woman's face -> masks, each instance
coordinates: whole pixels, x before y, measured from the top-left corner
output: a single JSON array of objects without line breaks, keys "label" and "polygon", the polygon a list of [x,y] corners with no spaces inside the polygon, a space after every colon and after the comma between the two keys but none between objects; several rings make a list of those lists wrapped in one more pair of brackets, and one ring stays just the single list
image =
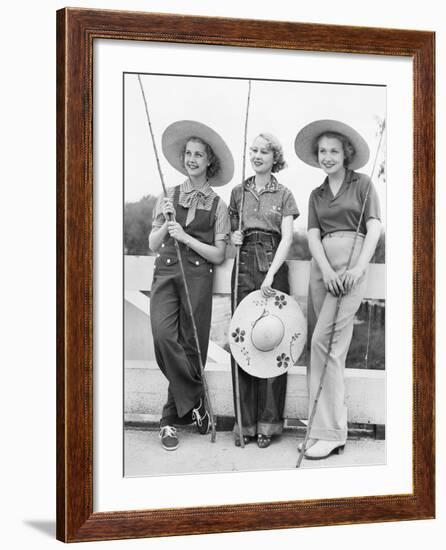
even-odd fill
[{"label": "woman's face", "polygon": [[272,169],[274,161],[274,154],[270,147],[270,143],[260,136],[259,135],[254,141],[250,149],[250,159],[253,169],[257,174],[261,174],[270,173]]},{"label": "woman's face", "polygon": [[323,137],[319,140],[318,147],[318,161],[321,168],[325,171],[327,175],[331,175],[335,174],[344,168],[344,162],[345,156],[342,143],[339,139],[330,137]]},{"label": "woman's face", "polygon": [[199,177],[205,175],[209,164],[208,157],[205,145],[196,141],[188,141],[184,153],[184,165],[189,176],[192,177]]}]

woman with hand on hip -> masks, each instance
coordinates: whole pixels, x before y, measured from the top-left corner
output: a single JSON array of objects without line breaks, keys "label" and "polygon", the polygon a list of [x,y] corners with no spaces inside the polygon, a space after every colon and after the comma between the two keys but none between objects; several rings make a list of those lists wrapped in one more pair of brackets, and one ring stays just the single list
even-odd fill
[{"label": "woman with hand on hip", "polygon": [[[345,361],[352,337],[354,317],[364,297],[368,265],[374,254],[381,231],[379,199],[368,175],[354,171],[366,164],[369,158],[369,148],[364,139],[350,126],[336,120],[318,120],[304,127],[298,134],[295,141],[295,149],[299,158],[309,165],[322,169],[326,175],[324,182],[311,193],[309,201],[308,222],[308,240],[312,258],[309,291],[317,319],[311,342],[311,359],[308,371],[309,409],[311,413],[320,382],[332,333],[338,296],[342,295],[324,382],[304,456],[309,459],[322,459],[343,450],[347,437],[347,409],[345,403],[345,386],[344,375]],[[348,270],[347,265],[353,246],[353,252]]]},{"label": "woman with hand on hip", "polygon": [[208,126],[194,121],[179,121],[169,126],[165,131],[162,138],[163,153],[171,165],[188,178],[180,185],[168,188],[166,197],[160,196],[154,209],[152,229],[148,240],[151,250],[158,251],[151,290],[150,309],[151,321],[156,360],[160,369],[169,381],[167,400],[163,408],[160,424],[160,437],[163,448],[167,450],[175,450],[179,444],[176,426],[195,423],[200,434],[208,433],[210,425],[210,416],[205,406],[203,381],[201,377],[199,358],[187,301],[186,292],[176,251],[175,240],[179,243],[187,285],[198,335],[202,360],[205,365],[209,340],[212,306],[213,266],[223,262],[229,230],[229,220],[226,206],[211,187],[225,185],[232,179],[234,168],[232,155],[222,138]]},{"label": "woman with hand on hip", "polygon": [[[237,306],[243,298],[253,291],[261,289],[264,297],[274,296],[275,289],[289,293],[288,268],[285,262],[293,239],[293,221],[299,214],[293,195],[286,187],[279,183],[274,174],[286,167],[282,147],[275,136],[264,132],[255,138],[250,149],[250,159],[255,175],[233,188],[231,195],[229,210],[232,233],[231,237],[232,243],[240,247],[239,279],[235,281],[235,264],[232,276],[232,288],[238,284]],[[270,446],[272,436],[281,433],[283,429],[283,416],[287,379],[286,373],[273,378],[258,378],[247,373],[232,359],[233,386],[235,389],[235,369],[238,369],[240,391],[241,421],[244,443],[248,443],[253,437],[257,437],[257,444],[261,449]],[[237,422],[234,428],[235,445],[240,446],[240,431]],[[243,204],[242,221],[243,232],[238,230],[241,203]]]}]

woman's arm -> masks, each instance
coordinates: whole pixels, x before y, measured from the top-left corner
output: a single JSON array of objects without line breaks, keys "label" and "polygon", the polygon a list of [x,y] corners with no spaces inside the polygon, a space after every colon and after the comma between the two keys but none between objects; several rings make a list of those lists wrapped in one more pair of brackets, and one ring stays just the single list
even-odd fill
[{"label": "woman's arm", "polygon": [[184,230],[178,222],[167,222],[167,231],[169,232],[170,236],[192,249],[213,264],[221,264],[225,257],[226,243],[223,239],[218,241],[213,245],[209,245],[202,242],[188,234]]},{"label": "woman's arm", "polygon": [[342,280],[331,266],[325,254],[321,238],[320,229],[316,228],[310,228],[308,231],[308,238],[309,248],[313,258],[318,265],[321,271],[325,287],[333,296],[338,296],[344,292],[344,288]]},{"label": "woman's arm", "polygon": [[262,294],[266,297],[274,295],[276,293],[272,288],[273,280],[275,275],[287,258],[293,239],[293,216],[286,216],[282,219],[281,228],[281,239],[273,260],[265,278],[261,286]]},{"label": "woman's arm", "polygon": [[366,222],[367,232],[361,252],[355,265],[346,272],[343,277],[345,292],[349,292],[357,283],[364,273],[374,254],[381,232],[381,223],[379,219],[371,218]]},{"label": "woman's arm", "polygon": [[162,243],[165,239],[168,233],[167,222],[165,222],[162,227],[157,228],[153,228],[149,235],[149,245],[150,249],[154,252],[158,251]]},{"label": "woman's arm", "polygon": [[[165,220],[162,226],[157,227],[153,227],[149,235],[149,247],[153,252],[157,252],[168,234],[168,224],[167,220],[170,214],[175,215],[175,211],[173,205],[172,200],[166,197],[160,199],[161,203],[159,207],[161,210]],[[158,204],[157,204],[155,208],[158,208]]]},{"label": "woman's arm", "polygon": [[191,248],[210,262],[216,264],[222,263],[225,257],[226,243],[224,240],[218,241],[213,245],[208,245],[187,234],[179,223],[175,221],[167,221],[170,214],[175,214],[172,200],[168,198],[164,198],[161,206],[163,214],[166,220],[161,227],[153,228],[149,236],[149,246],[152,251],[157,252],[168,234],[180,242],[182,242]]}]

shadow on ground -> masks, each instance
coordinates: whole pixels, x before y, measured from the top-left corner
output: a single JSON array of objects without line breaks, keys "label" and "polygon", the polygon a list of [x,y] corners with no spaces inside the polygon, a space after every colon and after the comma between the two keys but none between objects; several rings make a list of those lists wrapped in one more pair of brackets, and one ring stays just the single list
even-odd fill
[{"label": "shadow on ground", "polygon": [[56,538],[56,522],[53,520],[24,520],[24,524],[35,529],[40,532],[49,536],[52,538]]}]

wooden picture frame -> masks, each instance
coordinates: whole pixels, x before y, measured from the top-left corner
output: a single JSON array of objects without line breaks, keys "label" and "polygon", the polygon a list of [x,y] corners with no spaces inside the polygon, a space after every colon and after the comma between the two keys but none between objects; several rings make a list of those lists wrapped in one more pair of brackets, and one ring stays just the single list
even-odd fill
[{"label": "wooden picture frame", "polygon": [[[433,518],[435,509],[434,398],[434,152],[435,34],[430,32],[201,17],[66,8],[57,12],[57,539],[68,542],[193,534]],[[93,121],[93,42],[98,39],[148,41],[379,55],[409,57],[413,63],[413,175],[413,491],[409,494],[198,507],[177,509],[124,510],[117,512],[93,512]]]}]

